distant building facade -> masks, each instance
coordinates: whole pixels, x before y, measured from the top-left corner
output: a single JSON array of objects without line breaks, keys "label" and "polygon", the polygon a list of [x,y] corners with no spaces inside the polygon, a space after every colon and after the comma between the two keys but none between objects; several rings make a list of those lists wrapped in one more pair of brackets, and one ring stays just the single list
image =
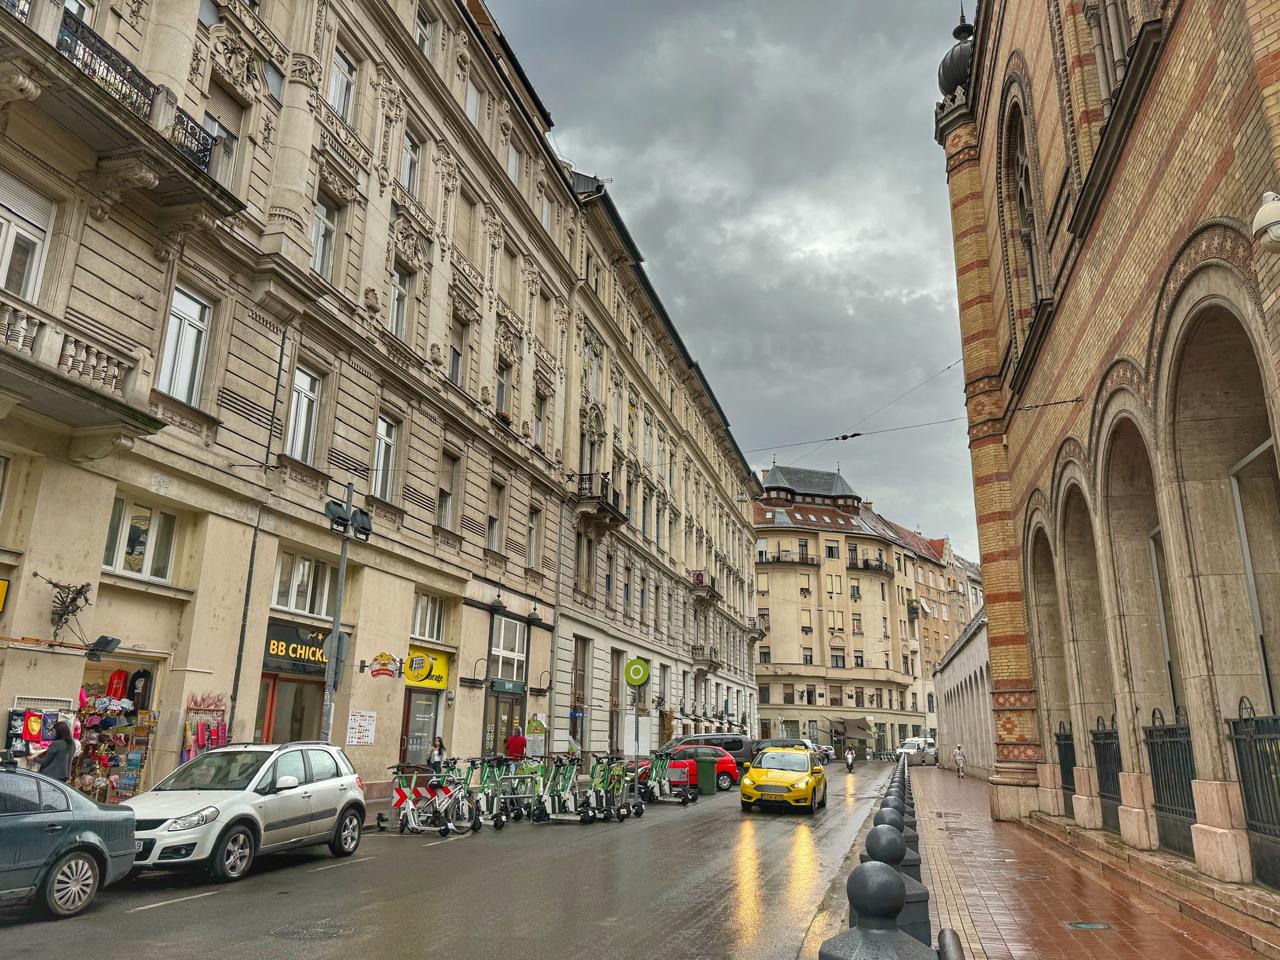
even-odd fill
[{"label": "distant building facade", "polygon": [[993,770],[995,755],[993,719],[990,707],[991,679],[985,614],[982,610],[969,622],[937,664],[933,677],[938,704],[938,720],[937,746],[940,765],[954,770],[953,752],[958,744],[962,746],[966,759],[966,774],[988,780]]}]

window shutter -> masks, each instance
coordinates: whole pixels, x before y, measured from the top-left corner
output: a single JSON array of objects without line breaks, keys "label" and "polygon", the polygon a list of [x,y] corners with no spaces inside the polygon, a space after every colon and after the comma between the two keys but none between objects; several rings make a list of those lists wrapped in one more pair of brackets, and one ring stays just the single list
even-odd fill
[{"label": "window shutter", "polygon": [[243,123],[244,108],[219,83],[211,82],[206,110],[211,115],[227,130],[238,138],[241,136],[241,130]]},{"label": "window shutter", "polygon": [[7,208],[31,225],[45,231],[49,230],[55,206],[54,202],[45,197],[0,167],[0,204]]}]

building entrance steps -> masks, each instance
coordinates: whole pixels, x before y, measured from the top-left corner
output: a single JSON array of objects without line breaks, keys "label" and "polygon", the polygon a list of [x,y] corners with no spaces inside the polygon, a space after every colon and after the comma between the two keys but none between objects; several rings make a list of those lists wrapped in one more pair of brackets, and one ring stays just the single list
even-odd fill
[{"label": "building entrance steps", "polygon": [[[922,880],[930,891],[931,927],[953,927],[959,935],[968,960],[1063,960],[1068,957],[1122,958],[1157,957],[1161,960],[1257,960],[1242,934],[1223,929],[1208,915],[1204,923],[1159,894],[1069,852],[1030,826],[990,820],[987,783],[973,779],[959,780],[951,770],[921,768],[911,772],[923,864]],[[1264,955],[1280,958],[1264,949]]]}]

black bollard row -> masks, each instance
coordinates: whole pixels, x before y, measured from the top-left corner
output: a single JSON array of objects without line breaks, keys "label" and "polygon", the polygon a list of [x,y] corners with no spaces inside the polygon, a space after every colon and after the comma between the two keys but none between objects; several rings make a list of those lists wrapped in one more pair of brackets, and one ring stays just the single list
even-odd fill
[{"label": "black bollard row", "polygon": [[954,929],[939,930],[936,950],[931,947],[933,940],[928,908],[929,892],[922,883],[917,826],[907,763],[903,757],[888,783],[860,857],[861,862],[847,880],[851,929],[823,943],[819,955],[820,960],[964,960],[963,948]]}]

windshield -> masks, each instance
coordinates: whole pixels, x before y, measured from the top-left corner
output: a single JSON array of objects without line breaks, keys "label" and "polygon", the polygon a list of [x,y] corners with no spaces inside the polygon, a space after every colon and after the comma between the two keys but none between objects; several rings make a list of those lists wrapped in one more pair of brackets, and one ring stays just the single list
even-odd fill
[{"label": "windshield", "polygon": [[239,791],[246,789],[258,771],[274,751],[267,750],[245,750],[207,753],[197,757],[181,767],[153,789],[157,791],[202,790]]},{"label": "windshield", "polygon": [[798,752],[771,752],[763,753],[755,766],[760,768],[796,772],[804,772],[810,769],[808,758],[806,754]]}]

